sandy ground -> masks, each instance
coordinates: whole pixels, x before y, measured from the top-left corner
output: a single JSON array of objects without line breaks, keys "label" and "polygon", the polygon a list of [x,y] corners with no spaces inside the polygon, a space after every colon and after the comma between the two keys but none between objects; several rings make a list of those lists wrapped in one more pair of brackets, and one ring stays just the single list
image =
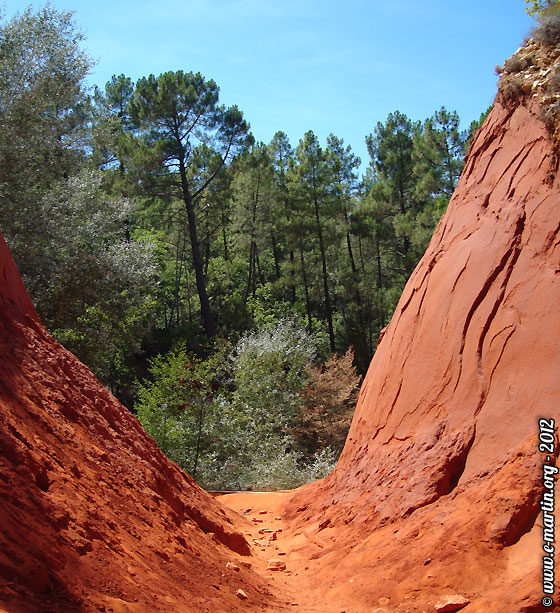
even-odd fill
[{"label": "sandy ground", "polygon": [[[348,592],[339,599],[332,596],[332,586],[327,590],[321,578],[318,566],[318,556],[314,558],[313,549],[321,550],[321,543],[314,543],[311,535],[290,526],[283,516],[284,508],[293,493],[289,491],[277,492],[245,492],[221,495],[217,497],[220,502],[248,520],[250,525],[247,538],[254,546],[251,561],[255,570],[269,582],[270,589],[282,603],[278,606],[271,606],[268,611],[282,611],[291,610],[303,613],[357,613],[363,611],[375,611],[377,606],[367,606],[357,603],[348,603]],[[278,571],[268,569],[270,560],[276,560],[285,563],[287,569]]]}]

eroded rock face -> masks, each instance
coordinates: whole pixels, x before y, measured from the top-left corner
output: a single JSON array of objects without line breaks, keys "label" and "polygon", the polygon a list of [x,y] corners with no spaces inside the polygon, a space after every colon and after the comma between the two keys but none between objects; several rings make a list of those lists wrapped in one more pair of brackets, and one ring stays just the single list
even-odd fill
[{"label": "eroded rock face", "polygon": [[[331,477],[305,487],[293,498],[289,511],[297,525],[314,523],[324,573],[346,552],[345,562],[338,565],[340,585],[352,580],[352,591],[363,590],[364,601],[385,597],[406,611],[432,610],[438,598],[454,592],[470,598],[469,611],[536,611],[542,595],[542,526],[539,519],[539,504],[542,494],[542,466],[548,459],[537,449],[538,418],[560,418],[560,193],[558,177],[550,180],[551,143],[536,100],[527,96],[513,103],[498,101],[474,139],[460,183],[427,251],[408,282],[395,313],[379,345],[363,385],[346,447]],[[368,569],[370,582],[365,581],[366,571],[356,573],[357,564]]]},{"label": "eroded rock face", "polygon": [[136,419],[101,386],[88,369],[48,335],[38,320],[4,240],[0,235],[0,606],[7,611],[235,611],[242,606],[235,594],[241,587],[257,606],[264,598],[263,582],[246,566],[237,573],[222,573],[229,559],[249,555],[250,548],[232,514],[224,510],[160,452]]}]

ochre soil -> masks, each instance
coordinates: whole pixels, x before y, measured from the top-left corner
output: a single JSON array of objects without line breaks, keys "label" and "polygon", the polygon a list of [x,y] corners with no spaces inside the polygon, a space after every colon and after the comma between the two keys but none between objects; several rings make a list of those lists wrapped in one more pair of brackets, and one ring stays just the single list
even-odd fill
[{"label": "ochre soil", "polygon": [[[335,539],[331,536],[326,544],[320,537],[305,529],[294,529],[293,522],[288,521],[284,514],[287,503],[293,495],[291,491],[280,491],[278,492],[242,492],[217,496],[220,502],[247,519],[246,528],[246,539],[253,544],[252,565],[255,571],[266,579],[278,602],[269,606],[267,611],[280,611],[291,610],[303,612],[331,613],[372,611],[372,603],[361,602],[361,595],[351,579],[345,586],[326,584],[321,574],[319,560],[327,544],[331,547]],[[268,570],[269,560],[279,560],[286,564],[286,570]],[[339,596],[331,594],[334,586]]]},{"label": "ochre soil", "polygon": [[[385,580],[382,568],[376,569],[374,561],[379,558],[373,544],[362,548],[357,555],[348,557],[343,534],[335,530],[318,529],[316,522],[301,525],[297,520],[291,519],[285,515],[296,492],[243,492],[218,496],[219,501],[248,520],[246,536],[253,544],[253,556],[251,560],[254,570],[266,580],[277,602],[269,604],[266,611],[298,611],[302,613],[388,613],[394,611],[435,611],[436,594],[424,594],[425,607],[417,608],[414,593],[406,595],[395,593],[395,587]],[[286,569],[282,571],[268,570],[269,560],[280,560],[286,563]],[[393,550],[394,554],[406,557],[403,553]],[[448,590],[449,595],[454,595],[453,591]],[[386,589],[378,588],[384,584]]]},{"label": "ochre soil", "polygon": [[[480,531],[478,546],[472,533],[461,542],[454,538],[446,542],[446,535],[463,521],[467,525],[468,508],[460,507],[441,516],[442,504],[402,521],[371,532],[366,521],[355,525],[338,527],[305,517],[305,508],[301,507],[293,514],[293,507],[305,494],[316,490],[317,482],[293,491],[267,492],[241,492],[217,496],[220,503],[241,515],[236,524],[252,545],[252,557],[231,556],[231,561],[239,564],[249,559],[253,569],[266,583],[272,598],[263,608],[267,611],[298,611],[305,613],[431,613],[447,598],[465,597],[469,604],[456,609],[471,613],[545,611],[538,604],[540,588],[535,582],[527,593],[522,583],[535,571],[536,561],[540,560],[542,526],[538,525],[507,550],[490,546],[485,535]],[[270,560],[284,561],[287,569],[280,571],[268,570]],[[246,601],[247,610],[264,610],[260,606]],[[472,582],[473,573],[478,575],[477,582]],[[230,575],[237,571],[228,569]]]}]

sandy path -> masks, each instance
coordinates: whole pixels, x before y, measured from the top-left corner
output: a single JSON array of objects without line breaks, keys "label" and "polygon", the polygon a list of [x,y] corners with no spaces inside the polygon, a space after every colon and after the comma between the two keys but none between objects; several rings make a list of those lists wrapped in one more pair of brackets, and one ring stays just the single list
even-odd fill
[{"label": "sandy path", "polygon": [[[322,547],[321,543],[314,543],[311,535],[291,527],[282,515],[283,509],[293,492],[244,492],[218,496],[219,501],[247,519],[250,525],[247,538],[253,545],[253,556],[251,560],[254,569],[269,582],[270,589],[278,598],[282,605],[268,607],[267,611],[282,611],[291,610],[303,613],[353,613],[363,609],[342,605],[338,598],[333,602],[332,585],[324,585],[318,568],[319,556],[314,558],[314,551],[320,552]],[[286,570],[274,571],[268,569],[270,559],[285,563]],[[344,600],[349,599],[346,593]]]}]

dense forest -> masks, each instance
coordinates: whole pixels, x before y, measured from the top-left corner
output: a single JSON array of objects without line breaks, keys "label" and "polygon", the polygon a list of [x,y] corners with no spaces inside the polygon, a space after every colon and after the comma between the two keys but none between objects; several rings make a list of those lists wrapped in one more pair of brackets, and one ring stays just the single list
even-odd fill
[{"label": "dense forest", "polygon": [[469,141],[480,122],[461,132],[457,113],[441,108],[423,122],[413,121],[398,111],[363,128],[370,159],[364,176],[359,176],[360,161],[340,137],[331,134],[324,143],[310,130],[295,144],[280,130],[269,143],[256,142],[240,109],[220,104],[218,84],[198,73],[179,71],[147,76],[134,83],[123,74],[91,92],[85,82],[91,63],[71,14],[49,8],[29,9],[0,26],[0,225],[42,321],[54,336],[85,363],[140,420],[165,453],[206,486],[216,488],[289,487],[326,474],[342,448],[359,382],[371,359],[380,332],[388,322],[405,283],[423,253],[457,183]]}]

